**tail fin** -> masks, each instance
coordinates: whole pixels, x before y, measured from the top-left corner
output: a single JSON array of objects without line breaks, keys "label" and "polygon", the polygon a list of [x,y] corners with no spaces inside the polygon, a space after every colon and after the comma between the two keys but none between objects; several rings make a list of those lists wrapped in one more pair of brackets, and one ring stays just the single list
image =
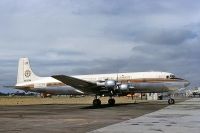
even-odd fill
[{"label": "tail fin", "polygon": [[27,58],[20,58],[19,61],[18,66],[18,70],[17,83],[20,83],[33,81],[39,79],[40,77],[36,75],[32,72],[31,67],[29,61],[29,59]]}]

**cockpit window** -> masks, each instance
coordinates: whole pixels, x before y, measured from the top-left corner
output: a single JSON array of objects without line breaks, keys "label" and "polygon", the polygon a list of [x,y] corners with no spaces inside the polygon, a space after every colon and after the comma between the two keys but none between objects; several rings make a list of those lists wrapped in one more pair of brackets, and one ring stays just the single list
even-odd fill
[{"label": "cockpit window", "polygon": [[172,75],[168,75],[167,74],[166,79],[175,79],[176,78],[175,75],[171,74]]},{"label": "cockpit window", "polygon": [[170,75],[170,79],[176,78],[175,77],[175,75]]}]

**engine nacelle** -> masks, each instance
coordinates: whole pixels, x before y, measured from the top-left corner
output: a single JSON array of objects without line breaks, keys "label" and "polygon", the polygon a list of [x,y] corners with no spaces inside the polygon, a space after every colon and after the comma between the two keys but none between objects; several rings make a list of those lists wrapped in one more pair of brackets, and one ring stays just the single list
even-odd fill
[{"label": "engine nacelle", "polygon": [[129,89],[129,85],[127,84],[121,84],[119,87],[120,90],[124,91],[128,91]]},{"label": "engine nacelle", "polygon": [[119,84],[119,89],[122,91],[130,91],[131,89],[135,89],[134,88],[132,85],[128,84],[121,84],[120,86]]},{"label": "engine nacelle", "polygon": [[105,83],[105,87],[110,88],[114,88],[117,84],[115,80],[106,80]]},{"label": "engine nacelle", "polygon": [[103,81],[99,81],[97,82],[97,86],[102,86],[108,88],[113,88],[117,86],[117,82],[114,80],[107,80]]}]

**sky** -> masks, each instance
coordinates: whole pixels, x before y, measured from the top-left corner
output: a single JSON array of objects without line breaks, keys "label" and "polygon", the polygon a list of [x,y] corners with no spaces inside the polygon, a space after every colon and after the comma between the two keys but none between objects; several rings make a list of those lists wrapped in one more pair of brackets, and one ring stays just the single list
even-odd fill
[{"label": "sky", "polygon": [[16,82],[18,59],[21,57],[29,57],[33,71],[38,75],[43,76],[50,76],[54,74],[62,74],[69,75],[128,72],[155,71],[162,71],[171,72],[180,77],[189,80],[192,86],[200,86],[199,78],[200,72],[199,66],[200,62],[200,0],[173,0],[169,1],[163,0],[27,0],[0,0],[0,63],[0,85],[14,85]]}]

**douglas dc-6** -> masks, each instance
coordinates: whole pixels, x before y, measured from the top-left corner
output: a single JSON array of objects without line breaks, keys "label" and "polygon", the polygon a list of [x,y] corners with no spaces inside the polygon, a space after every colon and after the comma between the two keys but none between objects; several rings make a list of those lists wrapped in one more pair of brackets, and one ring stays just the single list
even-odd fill
[{"label": "douglas dc-6", "polygon": [[[108,104],[113,105],[115,104],[115,100],[113,97],[117,95],[126,95],[132,93],[154,93],[171,92],[190,85],[188,81],[180,78],[177,78],[174,74],[166,72],[145,72],[123,73],[104,74],[80,75],[74,76],[58,75],[54,75],[50,77],[40,77],[34,74],[30,66],[28,58],[19,58],[18,70],[17,83],[14,88],[20,89],[25,91],[29,91],[41,93],[44,97],[50,94],[61,94],[65,95],[82,94],[94,95],[93,106],[100,106],[101,102],[100,98],[103,94],[109,96]],[[168,103],[173,104],[175,102],[173,98],[169,97]]]}]

